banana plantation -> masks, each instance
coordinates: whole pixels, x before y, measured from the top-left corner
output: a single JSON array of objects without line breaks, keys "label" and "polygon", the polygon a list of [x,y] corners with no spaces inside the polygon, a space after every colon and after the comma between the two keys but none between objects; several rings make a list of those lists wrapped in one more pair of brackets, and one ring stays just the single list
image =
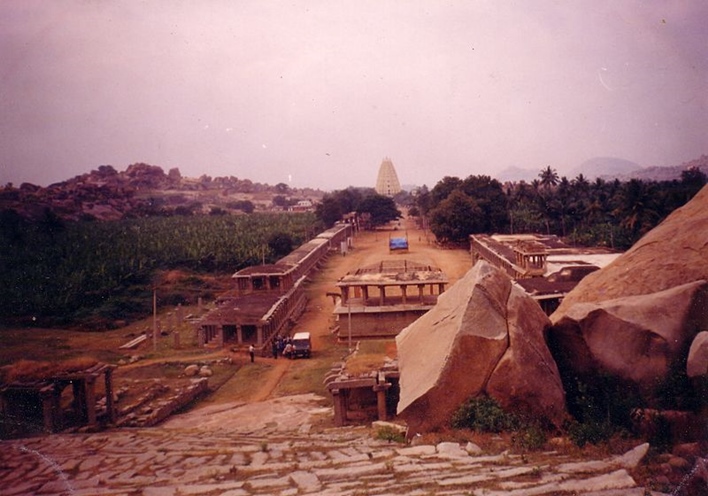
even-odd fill
[{"label": "banana plantation", "polygon": [[43,222],[28,223],[20,219],[2,218],[0,229],[0,319],[27,317],[41,322],[70,323],[99,312],[110,318],[149,311],[151,303],[150,295],[158,271],[177,269],[203,274],[229,274],[249,265],[272,261],[278,257],[268,245],[268,239],[276,234],[289,236],[296,247],[317,232],[314,215],[309,213],[269,214],[264,213],[238,216],[154,217],[107,222],[86,222],[64,223],[50,218]]}]

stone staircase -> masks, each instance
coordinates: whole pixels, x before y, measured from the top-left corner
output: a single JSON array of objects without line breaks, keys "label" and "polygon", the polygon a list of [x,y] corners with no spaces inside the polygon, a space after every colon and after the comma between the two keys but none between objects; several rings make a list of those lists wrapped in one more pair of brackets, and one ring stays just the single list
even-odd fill
[{"label": "stone staircase", "polygon": [[156,428],[124,429],[93,434],[64,434],[0,442],[0,495],[11,496],[28,494],[86,496],[115,495],[173,496],[190,495],[207,496],[294,495],[309,494],[348,496],[379,495],[472,495],[476,496],[517,495],[659,495],[636,485],[630,473],[644,455],[648,446],[641,445],[623,456],[580,460],[559,452],[519,454],[482,452],[476,445],[445,442],[435,445],[409,445],[375,439],[370,428],[350,427],[314,431],[308,424],[291,433],[267,429],[256,432],[235,432],[227,430],[171,429]]}]

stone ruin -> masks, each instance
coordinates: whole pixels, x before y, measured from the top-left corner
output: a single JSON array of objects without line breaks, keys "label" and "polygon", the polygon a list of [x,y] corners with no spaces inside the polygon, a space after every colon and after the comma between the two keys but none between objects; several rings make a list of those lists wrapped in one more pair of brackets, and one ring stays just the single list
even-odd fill
[{"label": "stone ruin", "polygon": [[[677,426],[668,425],[682,437],[705,441],[708,381],[708,205],[708,185],[688,204],[677,210],[610,265],[587,276],[564,300],[549,320],[534,301],[513,284],[505,274],[480,260],[467,275],[440,297],[437,306],[401,332],[396,339],[400,372],[400,400],[397,413],[409,424],[409,435],[448,425],[454,411],[468,399],[484,395],[494,398],[503,408],[548,420],[551,425],[561,426],[567,415],[561,370],[566,378],[581,377],[591,382],[610,375],[625,383],[643,405],[658,409],[657,384],[666,383],[672,374],[687,378],[689,386],[681,392],[700,404],[691,411],[647,416],[664,424],[676,419]],[[682,421],[693,428],[680,429]]]}]

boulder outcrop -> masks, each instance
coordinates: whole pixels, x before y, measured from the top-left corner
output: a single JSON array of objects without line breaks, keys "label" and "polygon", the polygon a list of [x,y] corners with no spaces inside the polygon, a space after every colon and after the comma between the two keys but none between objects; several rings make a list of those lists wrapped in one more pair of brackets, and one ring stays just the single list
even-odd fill
[{"label": "boulder outcrop", "polygon": [[708,379],[708,331],[703,331],[697,334],[690,347],[687,362],[687,376],[690,378],[701,378]]},{"label": "boulder outcrop", "polygon": [[646,398],[651,398],[653,390],[671,371],[671,367],[685,356],[708,311],[708,281],[697,281],[648,295],[619,298],[597,303],[580,303],[573,306],[556,322],[552,331],[553,348],[564,358],[558,357],[561,364],[572,368],[574,372],[582,376],[608,373],[636,385]]},{"label": "boulder outcrop", "polygon": [[708,330],[708,189],[707,185],[688,203],[675,211],[610,265],[585,277],[567,296],[550,318],[553,324],[548,334],[549,343],[564,378],[581,378],[587,384],[596,383],[605,377],[615,378],[624,390],[640,395],[636,402],[661,409],[671,402],[675,408],[681,408],[681,398],[694,400],[697,395],[684,385],[676,390],[677,379],[686,378],[689,348],[700,331]]},{"label": "boulder outcrop", "polygon": [[437,305],[401,332],[396,339],[398,352],[401,390],[397,413],[408,422],[409,434],[428,431],[446,425],[457,408],[469,398],[484,395],[492,396],[504,409],[544,419],[559,426],[565,417],[564,393],[558,370],[545,343],[544,334],[550,323],[538,304],[512,283],[505,274],[486,262],[479,262],[459,281],[439,297]]}]

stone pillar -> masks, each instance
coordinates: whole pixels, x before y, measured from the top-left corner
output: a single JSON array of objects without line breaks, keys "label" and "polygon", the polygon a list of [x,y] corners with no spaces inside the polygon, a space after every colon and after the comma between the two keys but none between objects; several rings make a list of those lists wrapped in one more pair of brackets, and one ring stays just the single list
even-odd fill
[{"label": "stone pillar", "polygon": [[242,325],[236,325],[237,343],[239,344],[243,344],[243,329]]},{"label": "stone pillar", "polygon": [[378,420],[385,421],[387,420],[386,395],[386,391],[390,388],[391,384],[389,383],[379,383],[375,385],[374,384],[373,389],[376,393],[377,397],[377,404]]},{"label": "stone pillar", "polygon": [[72,380],[73,402],[73,409],[80,417],[85,418],[86,414],[85,406],[86,404],[85,393],[84,380]]},{"label": "stone pillar", "polygon": [[96,426],[97,424],[96,406],[95,383],[96,376],[88,376],[84,382],[87,424],[90,426]]},{"label": "stone pillar", "polygon": [[379,298],[379,304],[380,306],[384,306],[385,304],[385,286],[379,286],[380,295]]},{"label": "stone pillar", "polygon": [[108,421],[111,424],[115,423],[116,417],[116,413],[113,394],[112,377],[113,367],[107,367],[104,373],[105,388],[106,400],[106,410]]},{"label": "stone pillar", "polygon": [[206,343],[205,330],[203,326],[199,326],[197,330],[198,340],[198,346],[200,347],[204,347]]},{"label": "stone pillar", "polygon": [[403,285],[400,286],[402,297],[402,304],[407,304],[407,286]]},{"label": "stone pillar", "polygon": [[424,302],[424,285],[421,284],[417,286],[418,288],[418,294],[420,302],[422,305]]},{"label": "stone pillar", "polygon": [[52,391],[52,400],[53,418],[54,416],[53,424],[55,428],[60,429],[62,428],[64,421],[64,416],[61,409],[61,394],[64,389],[64,385],[55,382]]},{"label": "stone pillar", "polygon": [[263,326],[262,324],[257,326],[257,345],[261,346],[264,342],[264,337]]},{"label": "stone pillar", "polygon": [[40,397],[42,404],[43,418],[43,422],[44,428],[46,432],[54,432],[54,418],[53,414],[54,408],[54,396],[52,391],[44,390],[40,392]]},{"label": "stone pillar", "polygon": [[219,347],[223,347],[224,343],[224,332],[223,325],[220,324],[216,326],[216,345]]},{"label": "stone pillar", "polygon": [[334,410],[334,418],[335,426],[340,427],[344,426],[346,423],[346,393],[339,389],[332,389],[331,392],[333,398]]}]

